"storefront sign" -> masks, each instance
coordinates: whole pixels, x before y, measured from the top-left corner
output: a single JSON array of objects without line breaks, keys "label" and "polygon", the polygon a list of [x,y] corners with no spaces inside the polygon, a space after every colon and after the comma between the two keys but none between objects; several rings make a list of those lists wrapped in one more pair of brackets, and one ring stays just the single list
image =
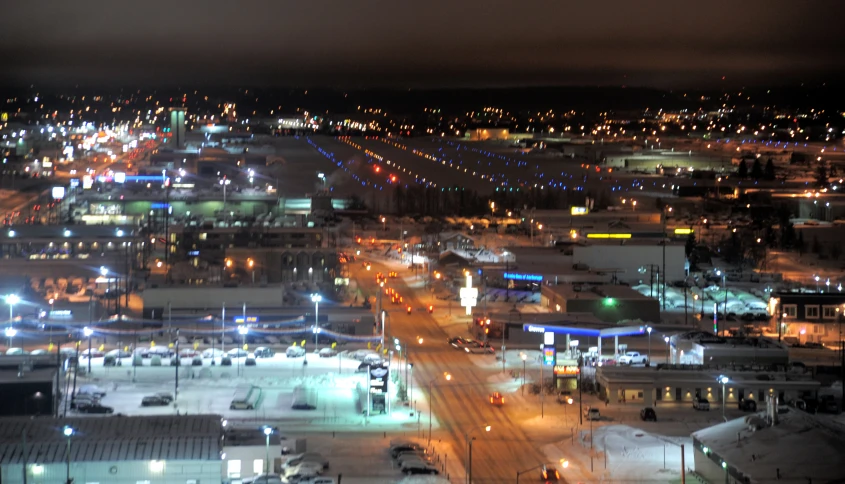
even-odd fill
[{"label": "storefront sign", "polygon": [[564,376],[575,376],[580,373],[580,369],[578,366],[562,365],[555,365],[553,370],[555,375]]}]

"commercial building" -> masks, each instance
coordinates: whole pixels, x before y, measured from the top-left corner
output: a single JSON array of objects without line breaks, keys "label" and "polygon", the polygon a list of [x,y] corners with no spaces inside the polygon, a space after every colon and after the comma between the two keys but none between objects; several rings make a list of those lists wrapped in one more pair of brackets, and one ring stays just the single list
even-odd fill
[{"label": "commercial building", "polygon": [[[722,402],[722,385],[719,380],[723,375],[729,378],[725,388],[725,401],[729,404],[738,404],[740,399],[764,402],[768,394],[776,396],[782,401],[813,396],[820,389],[820,383],[812,379],[812,374],[796,370],[788,372],[781,368],[767,366],[741,365],[660,365],[643,368],[605,365],[596,370],[596,379],[601,395],[613,401],[637,403],[646,406],[658,406],[663,403],[691,403],[697,395],[712,402]],[[762,409],[762,402],[757,406]]]},{"label": "commercial building", "polygon": [[[221,481],[221,460],[224,450],[223,429],[220,417],[211,415],[186,416],[79,418],[13,418],[0,420],[0,479],[5,483],[50,484],[64,482],[69,478],[78,483],[132,484],[161,482],[174,483],[209,483]],[[263,459],[263,453],[254,457]]]},{"label": "commercial building", "polygon": [[59,386],[63,374],[58,356],[54,353],[42,355],[4,355],[0,360],[0,393],[3,397],[0,401],[0,416],[8,417],[15,416],[49,416],[57,414],[58,406],[62,391]]},{"label": "commercial building", "polygon": [[182,150],[186,146],[185,109],[183,108],[170,108],[169,112],[170,114],[170,125],[171,135],[170,142],[173,146],[174,149]]},{"label": "commercial building", "polygon": [[779,365],[785,368],[789,363],[789,358],[787,346],[772,339],[761,337],[723,337],[705,332],[696,331],[677,334],[669,337],[670,363],[684,365],[751,365],[768,366]]},{"label": "commercial building", "polygon": [[[653,278],[657,282],[681,280],[686,276],[687,263],[684,243],[668,243],[663,244],[650,240],[613,239],[613,234],[602,234],[588,233],[586,237],[610,235],[610,238],[587,239],[593,242],[585,246],[577,245],[573,247],[572,256],[573,264],[588,267],[595,272],[613,273],[617,280],[632,283],[651,280]],[[596,240],[603,241],[597,244]]]},{"label": "commercial building", "polygon": [[601,321],[614,324],[622,320],[629,320],[638,319],[646,321],[660,321],[660,306],[657,299],[645,296],[627,286],[617,285],[600,285],[588,286],[565,284],[560,285],[542,285],[541,290],[541,305],[554,313],[590,313],[594,315]]},{"label": "commercial building", "polygon": [[695,472],[708,482],[745,483],[803,482],[845,482],[845,441],[839,424],[820,416],[812,415],[790,408],[788,413],[779,414],[775,419],[761,417],[756,414],[722,423],[693,433]]}]

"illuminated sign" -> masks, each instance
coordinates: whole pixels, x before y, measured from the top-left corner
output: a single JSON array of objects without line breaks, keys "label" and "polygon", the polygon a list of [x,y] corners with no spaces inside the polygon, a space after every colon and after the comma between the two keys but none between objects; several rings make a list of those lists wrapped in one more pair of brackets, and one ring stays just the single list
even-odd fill
[{"label": "illuminated sign", "polygon": [[165,209],[170,207],[170,205],[166,203],[156,202],[158,203],[152,203],[151,205],[151,209]]},{"label": "illuminated sign", "polygon": [[193,250],[195,251],[190,251],[186,254],[190,257],[195,257],[199,256],[200,252],[197,250]]},{"label": "illuminated sign", "polygon": [[74,315],[73,314],[71,310],[57,310],[53,311],[49,311],[49,317],[58,319],[59,318],[70,318]]},{"label": "illuminated sign", "polygon": [[471,316],[471,308],[477,305],[478,289],[473,287],[472,286],[472,276],[467,273],[466,280],[466,287],[460,288],[460,292],[461,306],[466,307],[466,314]]},{"label": "illuminated sign", "polygon": [[568,376],[575,376],[580,373],[580,369],[578,366],[564,365],[555,365],[553,371],[555,375]]},{"label": "illuminated sign", "polygon": [[587,207],[582,207],[572,206],[571,209],[571,215],[576,216],[581,215],[585,215],[589,213],[589,211]]},{"label": "illuminated sign", "polygon": [[544,327],[540,327],[531,325],[527,325],[527,330],[528,332],[537,333],[545,333],[546,329]]},{"label": "illuminated sign", "polygon": [[542,282],[544,276],[533,274],[529,274],[511,273],[505,272],[503,276],[506,280],[530,281],[535,282]]},{"label": "illuminated sign", "polygon": [[687,235],[691,234],[695,231],[694,230],[690,228],[675,228],[674,231],[675,235]]},{"label": "illuminated sign", "polygon": [[556,350],[554,346],[544,346],[543,351],[543,364],[546,366],[552,366],[555,364],[556,356]]},{"label": "illuminated sign", "polygon": [[64,198],[65,194],[65,188],[61,186],[57,186],[59,187],[53,187],[52,190],[52,196],[54,200],[59,200]]},{"label": "illuminated sign", "polygon": [[369,370],[370,379],[369,388],[370,393],[377,394],[384,394],[388,392],[389,370],[387,367],[377,366],[371,366]]},{"label": "illuminated sign", "polygon": [[586,235],[588,239],[630,239],[633,235],[629,233],[591,233]]},{"label": "illuminated sign", "polygon": [[75,188],[79,187],[80,183],[80,180],[77,178],[72,178],[74,179],[70,179],[70,186],[71,188]]},{"label": "illuminated sign", "polygon": [[93,184],[93,178],[89,175],[84,175],[82,181],[82,186],[84,190],[87,190],[92,188]]},{"label": "illuminated sign", "polygon": [[123,172],[117,172],[115,173],[114,174],[114,182],[120,184],[121,184],[125,183],[126,179],[126,174]]},{"label": "illuminated sign", "polygon": [[[246,323],[257,323],[260,319],[256,316],[247,316],[246,319]],[[238,317],[234,317],[234,322],[238,324],[243,324],[244,322],[244,317],[242,316],[236,316]]]}]

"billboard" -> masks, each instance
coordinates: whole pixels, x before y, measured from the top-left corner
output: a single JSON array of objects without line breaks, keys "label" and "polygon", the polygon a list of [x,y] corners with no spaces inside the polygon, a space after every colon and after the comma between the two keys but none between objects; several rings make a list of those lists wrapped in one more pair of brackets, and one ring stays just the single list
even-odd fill
[{"label": "billboard", "polygon": [[370,394],[386,394],[388,390],[389,370],[388,366],[375,365],[370,367],[369,371],[370,379]]}]

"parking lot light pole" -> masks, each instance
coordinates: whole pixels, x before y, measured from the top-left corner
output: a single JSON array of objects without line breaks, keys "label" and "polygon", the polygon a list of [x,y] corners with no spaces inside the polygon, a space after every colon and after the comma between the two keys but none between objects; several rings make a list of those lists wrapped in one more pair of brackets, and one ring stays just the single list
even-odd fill
[{"label": "parking lot light pole", "polygon": [[8,345],[10,349],[12,347],[13,339],[16,335],[17,334],[17,330],[13,327],[9,327],[5,329],[5,335],[8,339]]},{"label": "parking lot light pole", "polygon": [[10,294],[5,297],[5,301],[9,308],[9,319],[10,325],[13,320],[13,309],[14,305],[20,302],[20,297],[16,294]]},{"label": "parking lot light pole", "polygon": [[71,442],[71,438],[74,433],[74,429],[68,425],[63,428],[63,433],[67,440],[66,453],[66,484],[71,484],[72,482],[70,476]]},{"label": "parking lot light pole", "polygon": [[[238,332],[242,337],[242,344],[241,351],[246,345],[245,338],[249,330],[245,324],[238,327]],[[240,351],[236,352],[236,357],[238,361],[238,375],[240,375],[240,355],[239,357]]]},{"label": "parking lot light pole", "polygon": [[92,354],[92,340],[93,330],[87,326],[83,328],[83,333],[88,339],[88,352],[87,356],[88,362],[88,374],[90,375],[92,371],[92,364],[91,360]]},{"label": "parking lot light pole", "polygon": [[468,452],[467,455],[467,466],[466,464],[467,473],[466,480],[467,484],[472,484],[472,442],[477,439],[474,437],[470,437],[471,433],[476,430],[480,429],[484,429],[486,432],[490,432],[492,426],[488,425],[483,425],[485,426],[476,427],[466,432],[465,437]]},{"label": "parking lot light pole", "polygon": [[269,476],[269,453],[270,437],[273,433],[273,429],[269,426],[265,426],[263,430],[265,437],[265,467],[264,472],[265,476]]},{"label": "parking lot light pole", "polygon": [[315,305],[315,322],[314,326],[315,348],[315,352],[317,352],[319,348],[318,347],[318,340],[319,328],[320,328],[318,319],[319,305],[322,299],[321,295],[317,294],[311,294],[311,300]]},{"label": "parking lot light pole", "polygon": [[670,358],[671,354],[670,347],[670,339],[668,336],[664,336],[664,340],[666,344],[667,347],[666,362],[668,365],[670,362]]},{"label": "parking lot light pole", "polygon": [[521,358],[523,362],[522,386],[522,388],[521,392],[524,397],[525,382],[526,372],[526,364],[527,356],[525,353],[521,353]]},{"label": "parking lot light pole", "polygon": [[722,386],[722,414],[723,420],[726,420],[725,410],[726,404],[726,385],[729,381],[728,376],[720,375],[718,379]]},{"label": "parking lot light pole", "polygon": [[648,348],[647,359],[650,366],[651,358],[650,352],[651,344],[650,345],[651,338],[651,334],[653,329],[650,325],[646,329],[646,330],[648,334]]},{"label": "parking lot light pole", "polygon": [[181,365],[181,360],[179,352],[179,333],[180,329],[178,327],[176,330],[175,351],[175,355],[174,357],[176,362],[175,369],[174,399],[174,404],[178,401],[179,385],[179,368]]}]

